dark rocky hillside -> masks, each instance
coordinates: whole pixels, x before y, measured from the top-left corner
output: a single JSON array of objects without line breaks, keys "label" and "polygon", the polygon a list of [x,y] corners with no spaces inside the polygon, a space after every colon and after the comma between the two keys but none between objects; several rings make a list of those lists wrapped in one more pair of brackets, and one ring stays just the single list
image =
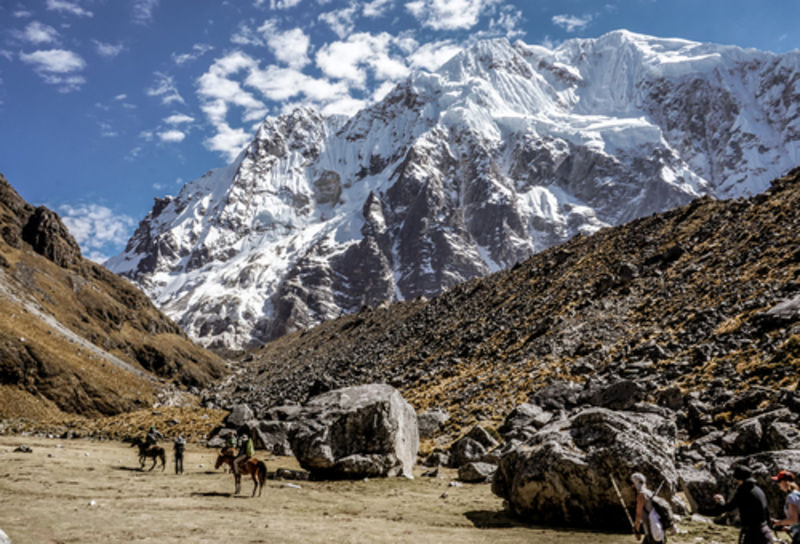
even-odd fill
[{"label": "dark rocky hillside", "polygon": [[0,418],[25,416],[33,418],[64,413],[90,415],[111,414],[151,405],[159,391],[168,386],[186,389],[207,385],[224,374],[224,362],[217,356],[193,344],[177,326],[154,307],[148,298],[132,284],[90,261],[83,259],[78,246],[56,214],[45,207],[36,208],[26,203],[0,174]]},{"label": "dark rocky hillside", "polygon": [[634,400],[648,399],[681,412],[686,432],[730,424],[778,402],[800,406],[794,393],[800,374],[800,168],[773,182],[770,190],[753,198],[724,201],[702,198],[687,206],[573,240],[536,255],[505,272],[464,283],[435,298],[372,308],[282,338],[250,353],[236,379],[207,393],[207,403],[226,407],[238,402],[248,402],[257,414],[273,404],[304,400],[309,394],[344,385],[383,381],[397,386],[417,410],[440,407],[451,413],[451,431],[479,420],[497,424],[516,405],[533,397],[540,405],[549,398],[559,406],[594,401],[604,385],[630,379],[637,385],[623,393]]}]

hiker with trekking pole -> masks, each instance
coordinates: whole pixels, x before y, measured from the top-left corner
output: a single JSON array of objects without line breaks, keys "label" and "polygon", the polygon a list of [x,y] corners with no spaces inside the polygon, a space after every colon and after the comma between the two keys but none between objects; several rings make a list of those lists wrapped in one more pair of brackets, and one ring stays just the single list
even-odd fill
[{"label": "hiker with trekking pole", "polygon": [[654,493],[646,488],[646,479],[644,475],[638,472],[631,475],[631,485],[635,488],[636,495],[635,520],[631,517],[616,481],[612,475],[611,479],[612,484],[629,521],[635,537],[639,541],[643,536],[642,544],[666,544],[666,530],[672,527],[672,516],[668,505],[656,496],[663,486],[663,482]]}]

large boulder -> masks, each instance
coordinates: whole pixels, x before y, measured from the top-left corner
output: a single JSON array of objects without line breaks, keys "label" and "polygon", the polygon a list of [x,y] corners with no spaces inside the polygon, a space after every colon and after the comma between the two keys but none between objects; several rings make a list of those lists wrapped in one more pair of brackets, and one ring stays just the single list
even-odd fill
[{"label": "large boulder", "polygon": [[4,531],[0,530],[0,544],[11,544],[11,540],[6,534]]},{"label": "large boulder", "polygon": [[290,433],[291,448],[302,467],[318,477],[327,478],[354,478],[388,476],[401,476],[411,477],[419,445],[419,438],[415,411],[392,386],[381,384],[371,384],[340,389],[321,394],[309,400],[295,422],[296,426]]},{"label": "large boulder", "polygon": [[450,416],[447,412],[441,409],[433,409],[422,412],[417,415],[419,434],[421,438],[433,438],[445,422],[447,422]]},{"label": "large boulder", "polygon": [[642,472],[654,488],[661,486],[660,495],[669,500],[677,489],[678,475],[674,462],[675,423],[657,414],[617,412],[602,408],[592,408],[544,427],[525,444],[503,455],[493,481],[492,492],[507,500],[511,511],[531,522],[549,525],[565,525],[592,528],[625,529],[626,519],[610,478],[615,478],[627,503],[634,503],[634,493],[628,482],[632,472]]}]

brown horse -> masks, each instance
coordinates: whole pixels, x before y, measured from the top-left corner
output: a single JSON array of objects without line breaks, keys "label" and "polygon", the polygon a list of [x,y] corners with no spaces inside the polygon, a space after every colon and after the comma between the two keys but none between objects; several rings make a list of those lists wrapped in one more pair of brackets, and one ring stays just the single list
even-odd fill
[{"label": "brown horse", "polygon": [[[235,494],[239,494],[241,490],[241,473],[250,474],[254,482],[254,488],[251,497],[255,496],[257,490],[260,497],[265,482],[267,478],[267,467],[264,462],[254,458],[250,458],[244,463],[240,465],[240,473],[235,475]],[[224,463],[228,464],[233,471],[233,460],[237,457],[235,448],[227,447],[221,450],[215,464],[215,469],[217,469]]]},{"label": "brown horse", "polygon": [[155,466],[158,459],[160,459],[162,472],[165,468],[165,460],[166,456],[164,448],[156,445],[148,445],[138,437],[132,440],[131,447],[138,446],[139,454],[140,470],[143,469],[147,458],[152,458],[153,462],[149,470],[152,471]]}]

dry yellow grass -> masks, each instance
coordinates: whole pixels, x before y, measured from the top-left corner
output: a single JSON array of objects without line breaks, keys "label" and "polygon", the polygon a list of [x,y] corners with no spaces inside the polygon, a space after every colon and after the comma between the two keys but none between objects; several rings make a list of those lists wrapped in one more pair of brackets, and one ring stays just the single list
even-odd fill
[{"label": "dry yellow grass", "polygon": [[[413,480],[399,479],[329,482],[292,482],[301,488],[287,487],[283,481],[268,480],[261,498],[232,497],[232,476],[213,469],[215,451],[190,445],[185,460],[185,475],[175,475],[168,461],[167,471],[140,472],[134,450],[116,441],[54,440],[0,435],[0,527],[16,543],[87,543],[91,542],[186,543],[408,543],[512,543],[605,544],[634,542],[632,535],[601,534],[528,526],[505,516],[500,499],[492,495],[487,485],[448,486],[455,473],[443,469],[439,478],[418,477]],[[690,532],[671,539],[674,544],[734,542],[734,532],[728,528],[690,524]],[[297,468],[294,458],[267,458],[268,469]],[[33,453],[13,452],[21,443],[32,447]],[[246,481],[242,489],[248,496],[252,486]]]}]

